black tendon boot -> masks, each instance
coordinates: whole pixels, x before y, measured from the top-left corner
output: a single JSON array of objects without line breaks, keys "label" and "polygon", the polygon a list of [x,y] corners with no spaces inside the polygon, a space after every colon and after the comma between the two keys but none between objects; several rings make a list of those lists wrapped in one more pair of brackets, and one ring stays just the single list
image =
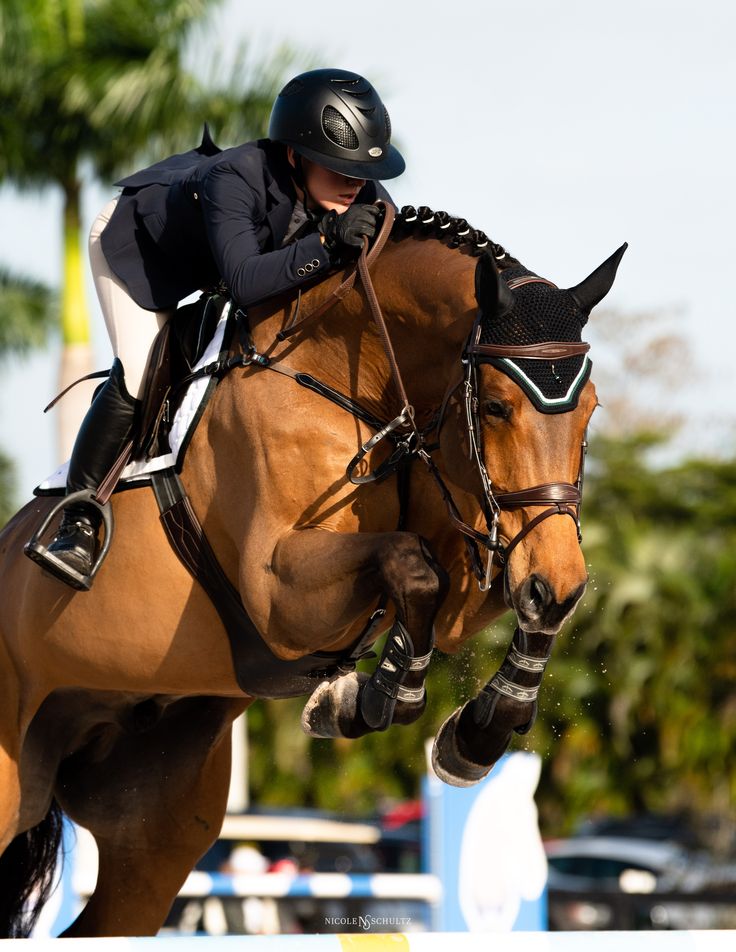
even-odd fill
[{"label": "black tendon boot", "polygon": [[[113,363],[109,378],[97,393],[82,423],[70,459],[66,491],[67,495],[81,491],[96,491],[116,462],[127,443],[133,438],[140,402],[127,393],[122,362],[116,358]],[[46,548],[36,543],[36,536],[25,548],[25,553],[50,573],[75,588],[85,590],[89,589],[98,554],[98,533],[102,519],[101,509],[90,501],[75,501],[64,509],[61,523],[53,540]]]}]

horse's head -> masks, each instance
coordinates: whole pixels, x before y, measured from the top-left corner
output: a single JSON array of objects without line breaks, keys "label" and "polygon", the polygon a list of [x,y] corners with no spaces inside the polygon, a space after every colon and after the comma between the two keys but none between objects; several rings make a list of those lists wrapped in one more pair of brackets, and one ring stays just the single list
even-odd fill
[{"label": "horse's head", "polygon": [[516,264],[498,273],[491,255],[482,254],[476,269],[476,298],[480,311],[465,355],[467,368],[463,397],[468,446],[482,483],[482,500],[490,538],[499,533],[499,562],[505,565],[504,579],[506,603],[515,610],[522,629],[556,634],[581,597],[587,581],[586,565],[579,544],[579,517],[586,428],[597,401],[590,375],[591,365],[581,333],[591,310],[609,291],[626,244],[579,285],[565,291]]}]

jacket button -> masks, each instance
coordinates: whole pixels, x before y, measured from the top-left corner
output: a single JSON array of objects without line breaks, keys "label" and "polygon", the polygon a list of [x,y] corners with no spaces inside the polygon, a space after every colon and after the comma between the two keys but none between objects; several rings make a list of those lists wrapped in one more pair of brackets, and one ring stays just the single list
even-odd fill
[{"label": "jacket button", "polygon": [[194,192],[193,195],[194,200],[198,200],[198,193],[196,192]]},{"label": "jacket button", "polygon": [[299,268],[297,271],[297,275],[299,276],[303,276],[307,273],[306,272],[304,268]]},{"label": "jacket button", "polygon": [[314,259],[311,263],[314,268],[319,268],[321,263],[320,263],[319,259]]},{"label": "jacket button", "polygon": [[308,264],[305,264],[304,268],[306,272],[311,272],[315,269],[311,263],[306,263]]}]

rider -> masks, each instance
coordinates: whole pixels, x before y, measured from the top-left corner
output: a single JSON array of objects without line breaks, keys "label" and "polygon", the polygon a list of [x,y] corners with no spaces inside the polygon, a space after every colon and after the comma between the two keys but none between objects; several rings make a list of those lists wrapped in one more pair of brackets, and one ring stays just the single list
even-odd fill
[{"label": "rider", "polygon": [[[404,159],[390,142],[391,128],[388,113],[372,85],[358,74],[336,69],[317,69],[296,76],[280,91],[272,109],[268,138],[220,151],[210,138],[207,128],[199,148],[167,159],[121,180],[122,194],[105,207],[92,226],[90,237],[91,269],[115,356],[108,380],[99,390],[81,426],[69,464],[66,493],[97,489],[135,432],[150,351],[159,329],[174,313],[178,302],[194,291],[224,284],[235,303],[245,306],[296,287],[336,264],[377,232],[375,199],[391,200],[377,180],[394,178],[404,172]],[[93,503],[82,501],[67,505],[56,536],[44,553],[26,552],[45,569],[75,587],[90,575],[97,555],[101,512]]]}]

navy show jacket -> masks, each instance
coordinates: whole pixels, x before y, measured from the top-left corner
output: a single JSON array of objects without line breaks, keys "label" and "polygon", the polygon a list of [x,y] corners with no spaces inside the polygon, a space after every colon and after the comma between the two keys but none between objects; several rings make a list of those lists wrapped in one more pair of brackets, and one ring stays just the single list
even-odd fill
[{"label": "navy show jacket", "polygon": [[[124,188],[114,212],[101,237],[102,250],[109,265],[139,306],[151,310],[168,310],[191,293],[224,282],[236,303],[248,305],[293,288],[330,266],[330,260],[316,231],[281,247],[297,199],[284,146],[265,139],[220,151],[206,130],[199,148],[168,158],[117,182]],[[380,183],[368,181],[357,197],[356,202],[392,201]]]}]

